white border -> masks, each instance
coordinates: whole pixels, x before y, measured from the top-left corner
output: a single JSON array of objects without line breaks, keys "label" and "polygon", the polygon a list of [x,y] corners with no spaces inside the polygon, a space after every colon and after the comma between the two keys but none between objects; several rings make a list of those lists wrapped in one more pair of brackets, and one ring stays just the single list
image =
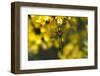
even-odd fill
[{"label": "white border", "polygon": [[[20,18],[21,16],[20,23],[20,33],[21,31],[20,38],[20,45],[21,43],[20,48],[21,46],[20,51],[20,68],[21,70],[30,69],[36,69],[51,68],[69,67],[82,66],[87,66],[94,65],[94,11],[84,10],[64,9],[47,8],[36,7],[21,7],[20,10]],[[34,61],[28,61],[28,47],[27,49],[28,45],[27,40],[28,40],[27,36],[28,32],[27,34],[28,28],[27,30],[28,24],[28,19],[27,21],[28,14],[44,15],[53,15],[68,16],[73,16],[84,17],[88,17],[88,58],[86,59],[78,59],[62,60],[50,60]]]}]

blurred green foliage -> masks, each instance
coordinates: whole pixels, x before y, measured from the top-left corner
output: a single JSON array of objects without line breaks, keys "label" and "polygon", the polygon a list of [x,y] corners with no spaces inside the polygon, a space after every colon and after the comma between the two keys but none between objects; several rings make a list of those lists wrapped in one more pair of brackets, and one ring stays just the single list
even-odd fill
[{"label": "blurred green foliage", "polygon": [[86,17],[80,17],[64,16],[46,16],[32,15],[28,15],[28,60],[42,60],[59,59],[72,59],[83,58],[87,58],[88,54],[88,30],[87,32],[88,26],[88,18]]}]

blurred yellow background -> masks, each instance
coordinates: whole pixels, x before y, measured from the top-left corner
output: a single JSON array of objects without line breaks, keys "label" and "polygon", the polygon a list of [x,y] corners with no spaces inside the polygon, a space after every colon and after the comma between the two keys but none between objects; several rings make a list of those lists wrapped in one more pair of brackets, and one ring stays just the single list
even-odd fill
[{"label": "blurred yellow background", "polygon": [[88,31],[87,33],[88,27],[88,18],[86,17],[80,17],[64,16],[50,16],[34,15],[28,15],[28,60],[42,60],[59,59],[72,59],[83,58],[87,58],[88,54]]}]

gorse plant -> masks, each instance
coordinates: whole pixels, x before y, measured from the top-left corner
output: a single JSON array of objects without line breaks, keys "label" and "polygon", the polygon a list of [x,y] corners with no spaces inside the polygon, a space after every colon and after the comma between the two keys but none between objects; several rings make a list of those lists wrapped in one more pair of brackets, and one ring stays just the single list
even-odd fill
[{"label": "gorse plant", "polygon": [[81,17],[65,16],[48,16],[32,15],[28,15],[28,60],[39,60],[62,59],[69,59],[86,58],[88,55],[88,45],[87,47],[88,41],[88,30],[87,32],[88,26],[88,18],[86,17]]}]

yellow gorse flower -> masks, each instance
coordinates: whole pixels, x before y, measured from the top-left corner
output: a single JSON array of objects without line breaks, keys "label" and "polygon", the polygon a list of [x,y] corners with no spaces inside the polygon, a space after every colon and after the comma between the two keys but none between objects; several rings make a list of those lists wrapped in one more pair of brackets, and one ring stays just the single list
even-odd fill
[{"label": "yellow gorse flower", "polygon": [[[87,57],[87,30],[86,26],[87,28],[87,22],[86,24],[87,18],[82,17],[82,18],[67,16],[46,16],[34,15],[30,15],[30,17],[28,19],[28,49],[29,55],[32,54],[34,59],[35,55],[37,60],[37,58],[41,56],[39,54],[43,54],[44,57],[45,55],[49,57],[49,54],[48,53],[52,54],[51,57],[54,53],[57,57],[55,58],[61,59],[65,59],[80,58]],[[82,28],[78,26],[81,26],[78,22],[79,21],[84,22],[82,26],[83,28],[81,29],[79,28]],[[58,31],[60,31],[60,34],[63,30],[63,33],[61,35],[61,39],[60,38],[58,35]],[[64,26],[62,28],[58,28],[58,25]],[[44,54],[47,53],[48,55]],[[60,39],[61,41],[61,42],[60,44]],[[82,44],[82,46],[79,45]],[[41,59],[43,57],[39,58]],[[80,31],[77,30],[79,29]],[[83,40],[84,42],[81,41]]]}]

